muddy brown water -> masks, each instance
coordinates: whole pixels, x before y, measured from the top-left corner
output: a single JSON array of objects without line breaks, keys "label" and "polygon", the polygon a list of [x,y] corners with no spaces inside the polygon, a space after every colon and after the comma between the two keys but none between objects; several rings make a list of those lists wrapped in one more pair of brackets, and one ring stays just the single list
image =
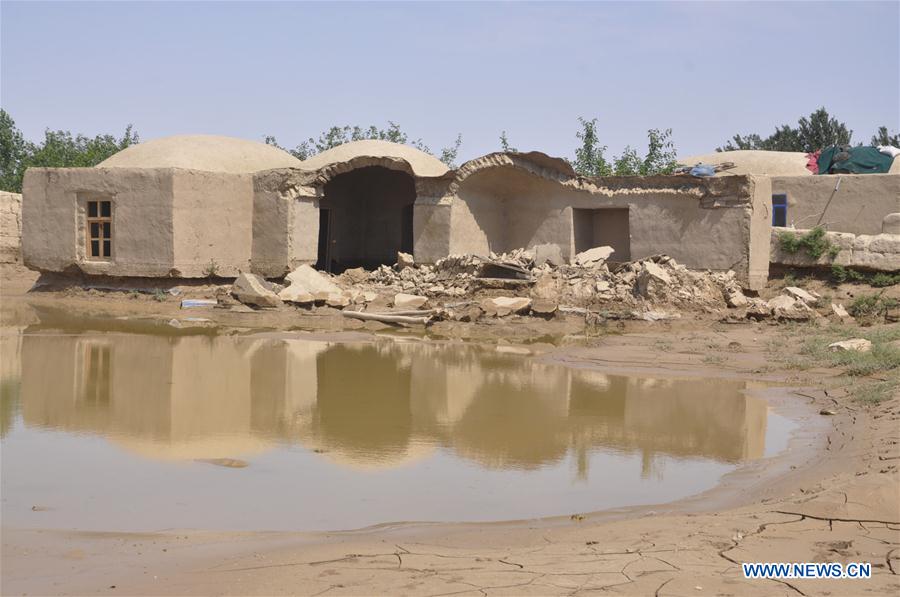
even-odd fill
[{"label": "muddy brown water", "polygon": [[796,423],[774,412],[741,381],[714,379],[675,379],[614,375],[551,364],[481,346],[390,340],[336,342],[269,335],[181,335],[62,329],[35,326],[2,330],[2,524],[15,527],[123,531],[145,531],[180,528],[231,530],[336,530],[397,521],[492,521],[552,516],[671,501],[707,490],[743,463],[782,452]]}]

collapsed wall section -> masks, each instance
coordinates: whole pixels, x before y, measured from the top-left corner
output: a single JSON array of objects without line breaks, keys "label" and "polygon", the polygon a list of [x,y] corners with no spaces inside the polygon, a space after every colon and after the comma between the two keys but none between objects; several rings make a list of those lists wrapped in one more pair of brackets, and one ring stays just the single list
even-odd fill
[{"label": "collapsed wall section", "polygon": [[486,156],[482,168],[461,167],[442,202],[451,204],[449,253],[486,255],[544,244],[559,245],[564,259],[572,260],[576,253],[592,246],[612,246],[615,250],[609,261],[625,262],[665,253],[691,269],[733,270],[744,285],[755,290],[765,284],[768,274],[771,186],[768,178],[743,176],[702,179],[673,176],[578,178],[536,167],[524,167],[503,154]]}]

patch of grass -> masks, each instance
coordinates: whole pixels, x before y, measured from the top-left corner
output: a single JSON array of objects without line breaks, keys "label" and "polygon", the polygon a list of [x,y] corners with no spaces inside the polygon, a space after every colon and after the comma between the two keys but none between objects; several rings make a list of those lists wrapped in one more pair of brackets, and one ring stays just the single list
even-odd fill
[{"label": "patch of grass", "polygon": [[831,260],[836,258],[841,249],[837,246],[832,244],[826,236],[826,232],[823,227],[819,226],[812,229],[804,235],[788,232],[783,232],[779,233],[779,242],[781,249],[788,253],[794,254],[803,251],[810,257],[816,260],[827,254]]},{"label": "patch of grass", "polygon": [[898,300],[888,297],[884,297],[880,294],[862,295],[855,298],[847,308],[849,314],[861,321],[866,322],[883,319],[888,310],[898,306]]},{"label": "patch of grass", "polygon": [[663,340],[656,340],[653,345],[653,349],[664,352],[668,352],[672,350],[673,346],[671,342]]},{"label": "patch of grass", "polygon": [[873,275],[869,282],[873,287],[888,287],[900,283],[900,274],[889,274],[880,272]]},{"label": "patch of grass", "polygon": [[[857,377],[871,375],[876,373],[900,370],[900,348],[891,344],[900,337],[900,328],[896,326],[866,329],[855,328],[851,326],[835,326],[825,330],[811,331],[803,336],[799,351],[800,359],[796,361],[797,368],[804,369],[814,367],[841,368],[848,375]],[[828,346],[834,342],[859,336],[872,342],[872,349],[868,352],[846,351],[833,352]]]},{"label": "patch of grass", "polygon": [[720,365],[724,363],[726,359],[723,355],[719,354],[709,354],[703,358],[703,362],[707,364]]},{"label": "patch of grass", "polygon": [[865,276],[861,273],[857,271],[838,264],[831,264],[831,278],[835,283],[856,282],[860,282],[865,281]]},{"label": "patch of grass", "polygon": [[219,265],[215,259],[210,259],[209,263],[206,266],[203,271],[204,275],[208,278],[213,278],[218,276],[219,270]]},{"label": "patch of grass", "polygon": [[863,403],[876,404],[890,398],[900,386],[900,376],[893,376],[886,380],[863,384],[858,384],[853,387],[851,394],[856,401]]},{"label": "patch of grass", "polygon": [[900,274],[892,274],[880,272],[871,275],[837,264],[831,264],[830,277],[834,283],[861,282],[867,283],[875,287],[883,288],[892,286],[900,283]]},{"label": "patch of grass", "polygon": [[164,302],[169,294],[161,289],[156,289],[153,294],[153,299],[159,302]]}]

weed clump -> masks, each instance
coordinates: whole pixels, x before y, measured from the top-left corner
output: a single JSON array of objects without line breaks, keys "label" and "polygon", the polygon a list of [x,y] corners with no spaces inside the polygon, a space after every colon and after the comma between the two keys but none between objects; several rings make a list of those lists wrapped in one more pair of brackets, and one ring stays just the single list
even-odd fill
[{"label": "weed clump", "polygon": [[861,321],[871,321],[883,319],[888,310],[895,308],[900,304],[897,300],[889,297],[884,297],[880,294],[873,294],[871,295],[861,295],[855,298],[853,302],[848,306],[847,310],[849,314]]},{"label": "weed clump", "polygon": [[827,254],[830,259],[836,258],[841,248],[833,244],[827,238],[825,228],[818,226],[806,233],[801,235],[790,232],[783,232],[779,233],[779,242],[781,249],[788,253],[793,254],[803,251],[811,258],[817,260],[821,257]]}]

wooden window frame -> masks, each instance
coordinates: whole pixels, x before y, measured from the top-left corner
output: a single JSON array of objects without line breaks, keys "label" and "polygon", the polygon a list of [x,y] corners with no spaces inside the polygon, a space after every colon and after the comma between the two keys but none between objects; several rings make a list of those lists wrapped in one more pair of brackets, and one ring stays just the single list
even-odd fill
[{"label": "wooden window frame", "polygon": [[[97,199],[90,199],[85,202],[85,248],[87,260],[96,261],[112,261],[114,252],[113,206],[111,200]],[[92,247],[93,241],[98,243],[98,254],[94,254]],[[103,204],[108,205],[108,215],[104,215]],[[94,205],[96,206],[94,216],[90,215]],[[94,234],[94,225],[97,225],[97,235]]]}]

